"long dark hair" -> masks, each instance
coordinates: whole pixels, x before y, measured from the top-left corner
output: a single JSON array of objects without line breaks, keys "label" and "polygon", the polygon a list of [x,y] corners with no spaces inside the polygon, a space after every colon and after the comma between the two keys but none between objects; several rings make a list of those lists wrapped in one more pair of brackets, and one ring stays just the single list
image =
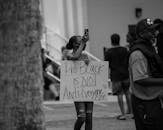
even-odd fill
[{"label": "long dark hair", "polygon": [[66,48],[70,50],[73,49],[73,43],[77,41],[77,36],[72,36],[69,40],[66,46]]},{"label": "long dark hair", "polygon": [[[79,35],[76,35],[72,36],[69,40],[69,41],[66,46],[66,50],[67,49],[71,50],[74,49],[73,43],[76,43],[77,41],[77,37],[82,37]],[[86,47],[86,43],[83,48],[84,51]]]}]

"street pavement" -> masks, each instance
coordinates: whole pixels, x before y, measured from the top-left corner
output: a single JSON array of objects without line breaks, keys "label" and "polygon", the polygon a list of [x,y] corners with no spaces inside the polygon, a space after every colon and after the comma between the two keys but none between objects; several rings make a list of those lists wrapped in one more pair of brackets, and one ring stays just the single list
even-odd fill
[{"label": "street pavement", "polygon": [[[135,130],[134,120],[132,119],[130,115],[126,115],[128,119],[124,120],[117,120],[116,118],[120,113],[120,111],[117,102],[116,97],[110,96],[110,100],[107,102],[100,103],[96,103],[94,104],[93,121],[93,130]],[[51,101],[47,101],[42,105],[44,105],[44,109],[46,124],[46,130],[73,130],[74,123],[76,118],[76,114],[74,104],[71,102],[59,102]],[[83,130],[84,130],[84,125],[82,129]]]}]

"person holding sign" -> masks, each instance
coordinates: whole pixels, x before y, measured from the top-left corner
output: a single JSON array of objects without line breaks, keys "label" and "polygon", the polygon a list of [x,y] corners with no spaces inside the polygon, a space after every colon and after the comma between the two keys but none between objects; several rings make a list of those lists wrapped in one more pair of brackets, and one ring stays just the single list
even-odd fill
[{"label": "person holding sign", "polygon": [[[83,37],[79,36],[72,36],[69,40],[69,41],[66,46],[66,49],[71,50],[72,50],[72,53],[67,53],[66,57],[62,59],[72,60],[76,60],[83,61],[87,64],[89,64],[89,60],[87,55],[83,53],[82,53],[86,46],[86,42],[87,42],[89,38],[88,37],[88,30],[85,30],[85,33]],[[77,101],[74,102],[75,106],[77,115],[77,119],[74,126],[74,130],[80,130],[83,124],[85,123],[85,130],[92,130],[92,118],[93,106],[93,102]]]}]

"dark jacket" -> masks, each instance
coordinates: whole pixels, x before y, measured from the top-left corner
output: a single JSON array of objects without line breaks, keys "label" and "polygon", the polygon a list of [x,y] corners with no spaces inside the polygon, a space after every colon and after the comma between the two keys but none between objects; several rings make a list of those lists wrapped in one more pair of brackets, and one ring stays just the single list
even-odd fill
[{"label": "dark jacket", "polygon": [[155,49],[149,41],[141,40],[143,39],[139,39],[135,41],[133,45],[130,49],[130,55],[133,51],[138,50],[140,50],[144,55],[147,59],[149,66],[149,67],[151,74],[152,77],[163,77],[163,62],[159,55],[156,53]]}]

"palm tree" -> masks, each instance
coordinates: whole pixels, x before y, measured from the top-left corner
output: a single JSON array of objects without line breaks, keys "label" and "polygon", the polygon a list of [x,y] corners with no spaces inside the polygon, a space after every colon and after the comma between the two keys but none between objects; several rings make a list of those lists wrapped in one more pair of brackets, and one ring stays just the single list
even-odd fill
[{"label": "palm tree", "polygon": [[40,42],[41,32],[41,18],[39,10],[39,0],[0,0],[0,130],[45,130],[43,109],[42,104],[43,99],[42,88],[43,84],[41,58],[41,46]]}]

